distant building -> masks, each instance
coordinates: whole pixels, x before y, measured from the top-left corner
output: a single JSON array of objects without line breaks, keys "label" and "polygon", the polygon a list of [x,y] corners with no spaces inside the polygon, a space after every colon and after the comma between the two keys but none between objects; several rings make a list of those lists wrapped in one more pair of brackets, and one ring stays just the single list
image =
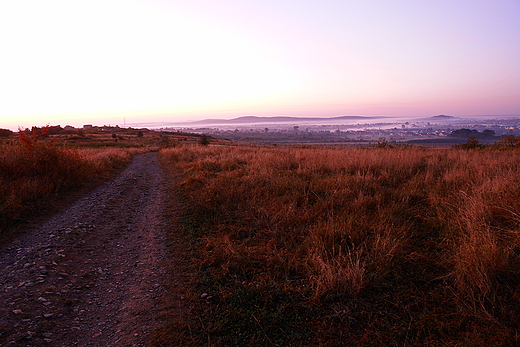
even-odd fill
[{"label": "distant building", "polygon": [[84,126],[83,124],[83,129],[86,130],[91,130],[93,129],[93,125],[91,124],[85,124]]},{"label": "distant building", "polygon": [[62,129],[67,130],[75,130],[75,127],[68,125],[67,125]]}]

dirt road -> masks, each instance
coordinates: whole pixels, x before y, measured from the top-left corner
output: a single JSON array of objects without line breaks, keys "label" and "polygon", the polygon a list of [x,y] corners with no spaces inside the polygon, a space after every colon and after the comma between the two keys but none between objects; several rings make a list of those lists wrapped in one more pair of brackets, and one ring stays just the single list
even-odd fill
[{"label": "dirt road", "polygon": [[165,292],[164,280],[167,255],[162,207],[165,199],[165,184],[156,153],[147,153],[135,157],[132,164],[116,178],[83,197],[71,206],[44,223],[18,236],[10,242],[0,246],[0,346],[147,346],[149,331],[159,323],[156,316],[158,300]]}]

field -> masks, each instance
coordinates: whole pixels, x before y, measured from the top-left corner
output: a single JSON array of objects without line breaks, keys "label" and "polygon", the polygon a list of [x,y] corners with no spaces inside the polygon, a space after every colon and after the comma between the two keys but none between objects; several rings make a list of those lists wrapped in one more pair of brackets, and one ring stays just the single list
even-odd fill
[{"label": "field", "polygon": [[64,130],[58,127],[36,127],[31,130],[22,131],[16,134],[4,130],[3,137],[0,141],[0,200],[0,235],[13,226],[36,216],[52,210],[67,196],[73,192],[94,187],[115,174],[129,163],[135,154],[172,146],[179,143],[188,144],[196,144],[201,137],[190,134],[178,133],[154,132],[146,130],[115,128],[86,130]]},{"label": "field", "polygon": [[384,346],[388,345],[471,346],[519,346],[520,292],[520,155],[518,141],[485,148],[470,142],[452,149],[380,146],[371,148],[279,147],[234,145],[203,136],[178,133],[122,132],[112,132],[45,136],[41,132],[21,133],[4,141],[0,146],[0,235],[20,222],[50,211],[65,198],[110,178],[128,164],[135,154],[158,150],[163,167],[170,175],[172,200],[181,199],[183,236],[189,247],[190,283],[184,290],[184,315],[171,317],[152,333],[155,345],[211,346]]},{"label": "field", "polygon": [[353,149],[223,146],[179,146],[160,151],[163,163],[176,173],[176,193],[184,198],[186,237],[192,244],[194,282],[187,299],[193,307],[190,315],[166,324],[155,332],[156,345],[168,345],[168,341],[178,341],[182,345],[247,346],[384,346],[388,345],[471,346],[519,346],[520,290],[520,151],[504,149],[467,150],[461,149],[387,148]]}]

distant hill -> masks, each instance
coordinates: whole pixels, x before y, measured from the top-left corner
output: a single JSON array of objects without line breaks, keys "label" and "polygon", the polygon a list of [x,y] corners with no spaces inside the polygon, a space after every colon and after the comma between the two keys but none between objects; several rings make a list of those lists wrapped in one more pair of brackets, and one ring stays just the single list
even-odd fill
[{"label": "distant hill", "polygon": [[327,117],[313,117],[309,118],[305,117],[277,116],[243,116],[238,118],[228,119],[208,119],[186,123],[182,124],[202,125],[225,124],[247,124],[270,123],[281,123],[314,122],[322,123],[328,121],[335,121],[333,122],[341,121],[364,120],[372,119],[372,117],[360,116],[349,116]]},{"label": "distant hill", "polygon": [[457,117],[446,115],[436,115],[438,116],[433,116],[428,118],[428,119],[437,120],[446,120],[453,119],[457,118]]},{"label": "distant hill", "polygon": [[476,122],[486,120],[492,120],[505,119],[503,120],[512,119],[520,119],[520,115],[515,115],[511,114],[507,115],[500,115],[466,115],[460,116],[438,115],[426,118],[422,118],[423,121],[436,122],[446,123],[448,122],[452,123],[469,122]]}]

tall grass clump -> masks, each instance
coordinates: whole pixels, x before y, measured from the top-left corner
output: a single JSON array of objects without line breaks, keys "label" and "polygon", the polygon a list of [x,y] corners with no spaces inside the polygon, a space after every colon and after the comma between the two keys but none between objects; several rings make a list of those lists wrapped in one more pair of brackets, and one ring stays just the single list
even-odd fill
[{"label": "tall grass clump", "polygon": [[199,280],[194,290],[212,297],[200,311],[201,317],[187,325],[195,332],[186,343],[224,345],[419,345],[505,345],[519,343],[520,253],[520,157],[517,151],[402,148],[346,149],[207,146],[181,146],[161,151],[163,161],[180,174],[177,185],[186,202],[186,228],[195,245],[195,266]]},{"label": "tall grass clump", "polygon": [[49,208],[62,194],[85,186],[90,182],[99,178],[105,178],[114,170],[129,162],[131,155],[131,151],[118,149],[100,150],[78,150],[68,149],[58,146],[51,140],[45,139],[45,127],[43,133],[19,131],[17,139],[0,145],[0,220],[0,230],[6,228],[21,219]]}]

